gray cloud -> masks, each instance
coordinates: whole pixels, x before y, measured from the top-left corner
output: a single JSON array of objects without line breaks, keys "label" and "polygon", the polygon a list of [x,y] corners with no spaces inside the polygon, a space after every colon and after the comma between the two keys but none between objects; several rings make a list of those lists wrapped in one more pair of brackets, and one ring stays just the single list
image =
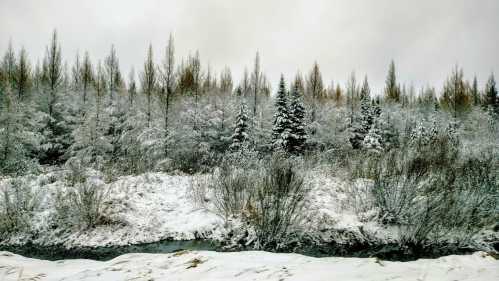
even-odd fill
[{"label": "gray cloud", "polygon": [[76,51],[88,50],[94,60],[103,59],[109,50],[111,44],[115,44],[123,72],[127,73],[133,64],[137,70],[141,67],[147,45],[153,43],[156,58],[159,63],[169,33],[174,32],[178,57],[199,50],[204,64],[209,63],[217,71],[226,65],[230,66],[236,79],[239,79],[245,66],[250,68],[256,50],[260,51],[264,70],[274,84],[282,71],[290,79],[298,69],[306,73],[316,59],[319,63],[327,84],[332,80],[343,84],[354,69],[360,79],[366,73],[377,92],[382,89],[389,61],[395,59],[401,81],[419,86],[429,83],[439,87],[456,63],[463,67],[467,78],[477,75],[482,84],[491,71],[498,71],[499,61],[498,12],[499,0],[388,1],[333,0],[313,1],[232,1],[228,0],[138,1],[0,0],[0,50],[4,50],[11,37],[15,47],[25,46],[33,60],[41,58],[53,28],[58,29],[65,59],[72,63]]}]

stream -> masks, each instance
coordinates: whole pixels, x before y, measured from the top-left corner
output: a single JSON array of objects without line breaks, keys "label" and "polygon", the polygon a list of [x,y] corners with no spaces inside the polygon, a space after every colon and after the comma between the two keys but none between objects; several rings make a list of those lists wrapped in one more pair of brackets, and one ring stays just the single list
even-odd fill
[{"label": "stream", "polygon": [[[4,245],[0,245],[0,251],[7,251],[27,257],[46,260],[81,259],[88,259],[106,261],[127,253],[171,253],[183,250],[210,251],[228,251],[218,242],[207,240],[164,240],[159,242],[122,246],[90,247],[68,248],[61,246],[43,246],[32,244],[27,244],[20,246]],[[330,256],[351,257],[377,257],[384,260],[399,261],[409,261],[421,258],[437,258],[441,256],[456,254],[470,254],[478,249],[451,247],[421,249],[414,246],[402,246],[395,244],[374,245],[370,244],[347,245],[331,244],[327,245],[311,245],[279,251],[288,253],[292,252],[315,257],[326,257]],[[250,249],[240,248],[231,250],[231,251],[252,250]]]}]

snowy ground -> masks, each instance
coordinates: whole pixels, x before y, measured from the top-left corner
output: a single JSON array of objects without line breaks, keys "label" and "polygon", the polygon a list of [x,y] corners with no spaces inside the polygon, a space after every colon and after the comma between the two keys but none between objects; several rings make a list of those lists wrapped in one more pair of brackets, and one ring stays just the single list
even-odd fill
[{"label": "snowy ground", "polygon": [[[166,239],[187,240],[198,238],[219,239],[228,231],[238,224],[226,225],[222,217],[215,213],[208,191],[205,206],[200,208],[194,201],[189,187],[194,176],[170,175],[159,173],[150,173],[142,175],[122,177],[104,188],[110,188],[110,197],[107,201],[107,215],[115,224],[100,226],[90,230],[66,229],[60,224],[53,228],[54,207],[52,198],[57,189],[66,189],[60,175],[42,175],[30,182],[43,198],[43,202],[32,220],[30,233],[22,233],[11,237],[2,242],[6,244],[22,244],[28,241],[41,245],[63,244],[68,247],[123,245],[154,242]],[[306,184],[312,188],[308,198],[304,223],[309,231],[317,233],[323,240],[334,240],[339,243],[345,240],[351,239],[352,234],[361,237],[367,232],[382,239],[390,239],[390,234],[374,222],[360,222],[357,212],[352,209],[346,184],[337,178],[317,172],[307,176]]]},{"label": "snowy ground", "polygon": [[0,252],[0,280],[6,281],[15,280],[104,280],[108,281],[119,280],[261,280],[295,280],[299,281],[332,280],[350,281],[381,280],[430,281],[461,280],[492,281],[499,280],[499,262],[481,251],[469,256],[449,256],[436,259],[425,259],[409,262],[393,262],[381,261],[374,258],[316,258],[293,254],[279,254],[253,251],[228,253],[185,251],[172,254],[127,254],[105,262],[86,260],[66,260],[54,262],[27,258],[6,252]]},{"label": "snowy ground", "polygon": [[28,240],[36,244],[45,245],[63,244],[69,247],[122,245],[153,242],[166,239],[183,240],[189,240],[199,238],[207,238],[221,236],[216,232],[222,230],[223,219],[214,213],[202,208],[196,207],[189,195],[188,188],[192,179],[188,176],[172,176],[164,174],[145,174],[138,176],[126,176],[102,188],[109,188],[109,197],[106,201],[106,217],[115,223],[85,230],[77,229],[66,229],[60,225],[56,228],[50,227],[54,222],[54,211],[53,200],[56,190],[66,188],[61,180],[44,185],[47,176],[41,176],[32,183],[43,197],[43,202],[30,223],[32,228],[29,234],[25,233],[16,235],[3,242],[9,244],[22,244]]}]

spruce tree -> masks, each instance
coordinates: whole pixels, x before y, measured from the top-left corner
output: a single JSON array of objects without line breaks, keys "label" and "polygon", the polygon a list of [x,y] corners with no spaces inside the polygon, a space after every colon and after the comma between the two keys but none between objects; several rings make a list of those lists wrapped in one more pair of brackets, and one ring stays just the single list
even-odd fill
[{"label": "spruce tree", "polygon": [[497,91],[495,79],[493,74],[491,74],[487,82],[485,89],[485,93],[484,106],[486,110],[487,110],[497,117],[499,114],[499,100],[498,91]]},{"label": "spruce tree", "polygon": [[21,101],[25,99],[28,93],[31,83],[31,66],[27,57],[27,53],[23,46],[19,54],[18,64],[15,69],[15,77],[14,77],[18,100]]},{"label": "spruce tree", "polygon": [[364,80],[360,93],[360,99],[370,99],[370,88],[368,83],[367,74],[364,79]]},{"label": "spruce tree", "polygon": [[443,94],[440,100],[441,105],[452,113],[455,120],[462,113],[468,110],[470,106],[470,99],[467,93],[464,80],[463,79],[463,71],[456,66],[451,75],[445,83],[444,88]]},{"label": "spruce tree", "polygon": [[276,111],[274,115],[273,127],[272,132],[272,145],[275,150],[283,150],[287,151],[289,143],[290,135],[290,124],[291,124],[287,102],[287,95],[285,83],[283,75],[281,75],[279,86],[275,102],[275,107]]},{"label": "spruce tree", "polygon": [[15,79],[16,60],[14,51],[12,46],[12,42],[10,39],[9,42],[8,48],[3,58],[2,65],[4,80],[8,83],[11,88],[15,85]]},{"label": "spruce tree", "polygon": [[480,103],[480,94],[478,88],[478,84],[476,76],[474,76],[473,82],[471,90],[473,100],[473,104],[474,106],[478,106]]},{"label": "spruce tree", "polygon": [[385,90],[385,98],[389,101],[395,102],[399,102],[400,100],[400,88],[396,80],[396,73],[394,61],[392,60],[389,67],[388,75],[386,79]]},{"label": "spruce tree", "polygon": [[147,127],[149,127],[152,119],[152,114],[151,116],[152,111],[151,104],[154,90],[156,86],[157,81],[157,77],[156,68],[154,64],[153,57],[152,45],[150,44],[148,48],[146,60],[144,64],[144,69],[141,75],[141,84],[143,93],[146,95],[147,101]]},{"label": "spruce tree", "polygon": [[303,152],[305,143],[307,139],[307,134],[305,128],[304,120],[306,115],[305,108],[302,101],[302,95],[300,91],[300,84],[295,82],[291,94],[290,106],[289,110],[290,118],[290,134],[289,146],[290,152],[299,154]]},{"label": "spruce tree", "polygon": [[234,128],[234,132],[231,137],[232,141],[232,144],[230,145],[230,149],[235,150],[239,150],[244,147],[244,146],[248,139],[248,132],[247,134],[248,124],[247,107],[245,102],[243,101],[240,106],[239,111],[236,118],[236,123]]},{"label": "spruce tree", "polygon": [[93,68],[92,64],[90,60],[89,54],[90,53],[86,52],[85,53],[82,66],[80,68],[81,73],[80,74],[81,83],[83,96],[82,97],[83,105],[85,105],[87,101],[88,96],[88,92],[92,85],[94,77]]},{"label": "spruce tree", "polygon": [[374,109],[371,105],[370,99],[366,98],[362,98],[360,106],[360,115],[356,116],[355,120],[351,125],[350,130],[351,134],[349,140],[353,148],[357,149],[361,148],[365,137],[368,133],[375,119],[379,114],[379,110],[374,107]]}]

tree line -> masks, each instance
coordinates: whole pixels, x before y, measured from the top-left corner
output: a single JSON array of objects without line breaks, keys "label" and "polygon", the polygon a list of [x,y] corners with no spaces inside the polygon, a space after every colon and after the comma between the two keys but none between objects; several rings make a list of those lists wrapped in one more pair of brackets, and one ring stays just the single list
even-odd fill
[{"label": "tree line", "polygon": [[[261,69],[260,55],[256,54],[252,70],[245,70],[239,83],[234,81],[229,66],[222,69],[218,75],[208,66],[203,66],[198,52],[177,61],[173,35],[169,36],[160,64],[156,65],[152,45],[147,48],[143,65],[137,73],[132,67],[126,79],[122,74],[117,50],[113,44],[104,60],[94,62],[88,52],[76,55],[71,66],[63,60],[57,32],[54,31],[42,61],[33,66],[24,47],[16,53],[10,43],[3,57],[0,69],[0,112],[1,138],[0,167],[3,173],[21,173],[47,165],[60,165],[74,159],[102,168],[119,164],[119,169],[129,172],[138,172],[173,165],[182,170],[195,171],[202,166],[210,166],[221,154],[251,150],[266,153],[278,150],[297,155],[322,150],[329,145],[319,141],[324,134],[326,121],[322,115],[329,108],[336,108],[342,115],[338,119],[345,120],[345,125],[335,125],[341,133],[348,134],[348,143],[354,149],[368,148],[386,150],[398,143],[397,130],[387,114],[383,114],[383,108],[390,106],[405,110],[424,108],[449,113],[456,121],[466,118],[467,113],[478,107],[495,120],[499,115],[499,101],[494,74],[490,75],[485,86],[480,87],[475,76],[472,81],[465,80],[462,69],[457,66],[453,69],[440,92],[429,86],[417,90],[398,81],[394,62],[390,62],[383,95],[372,95],[367,76],[359,84],[354,72],[343,88],[338,82],[325,87],[318,63],[304,76],[299,73],[289,83],[281,76],[275,96],[271,95],[270,82]],[[272,98],[273,106],[268,105]]]}]

